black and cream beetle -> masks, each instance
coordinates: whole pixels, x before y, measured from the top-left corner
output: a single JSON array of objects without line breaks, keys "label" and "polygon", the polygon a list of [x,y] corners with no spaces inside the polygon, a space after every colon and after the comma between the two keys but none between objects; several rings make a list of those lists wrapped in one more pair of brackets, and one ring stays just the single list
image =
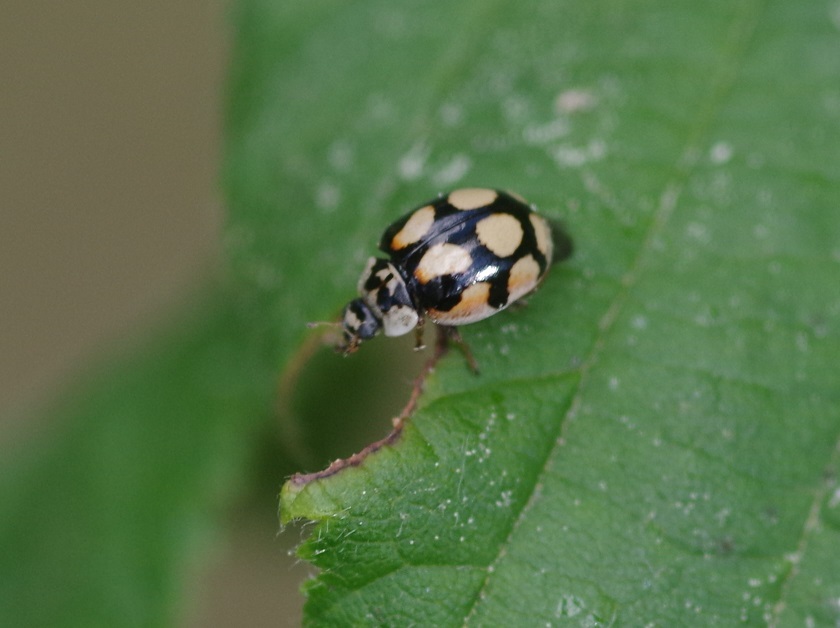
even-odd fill
[{"label": "black and cream beetle", "polygon": [[344,308],[341,325],[343,338],[337,349],[346,355],[354,352],[362,341],[370,339],[381,331],[387,336],[400,336],[417,329],[417,346],[422,348],[422,328],[425,315],[440,326],[451,327],[477,322],[498,312],[536,289],[545,277],[554,257],[567,258],[571,251],[571,240],[539,214],[522,198],[512,193],[492,189],[470,188],[456,190],[418,207],[388,227],[380,240],[379,249],[389,255],[388,259],[370,258],[357,286],[360,296]]}]

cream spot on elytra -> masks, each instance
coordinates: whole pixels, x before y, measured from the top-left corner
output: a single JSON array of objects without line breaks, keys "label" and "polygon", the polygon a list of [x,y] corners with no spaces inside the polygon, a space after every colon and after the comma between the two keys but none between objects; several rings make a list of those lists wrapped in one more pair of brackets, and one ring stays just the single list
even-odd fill
[{"label": "cream spot on elytra", "polygon": [[429,248],[420,261],[414,274],[421,283],[427,283],[437,277],[444,275],[452,275],[464,272],[469,269],[472,263],[472,259],[468,251],[460,246],[448,243],[440,243]]},{"label": "cream spot on elytra", "polygon": [[471,285],[462,292],[460,302],[448,311],[443,311],[431,309],[427,312],[433,321],[443,324],[450,325],[466,324],[484,319],[498,311],[488,304],[490,289],[490,283],[482,282]]},{"label": "cream spot on elytra", "polygon": [[479,241],[493,253],[501,257],[507,257],[513,254],[522,242],[523,229],[519,221],[514,217],[508,214],[497,213],[489,216],[478,222],[476,226],[476,231]]},{"label": "cream spot on elytra", "polygon": [[477,188],[465,188],[451,192],[448,197],[449,203],[457,209],[462,210],[468,210],[477,209],[489,205],[496,199],[498,195],[496,191],[491,189]]},{"label": "cream spot on elytra", "polygon": [[547,221],[542,217],[536,214],[530,214],[530,220],[534,229],[537,242],[537,248],[545,257],[548,262],[551,261],[553,245],[551,230]]},{"label": "cream spot on elytra", "polygon": [[415,211],[399,232],[392,238],[391,247],[394,250],[399,250],[404,248],[421,240],[428,232],[434,222],[435,212],[433,207],[429,205]]},{"label": "cream spot on elytra", "polygon": [[514,301],[532,290],[535,286],[538,280],[540,273],[540,268],[533,256],[529,255],[520,259],[512,266],[508,282],[509,301]]}]

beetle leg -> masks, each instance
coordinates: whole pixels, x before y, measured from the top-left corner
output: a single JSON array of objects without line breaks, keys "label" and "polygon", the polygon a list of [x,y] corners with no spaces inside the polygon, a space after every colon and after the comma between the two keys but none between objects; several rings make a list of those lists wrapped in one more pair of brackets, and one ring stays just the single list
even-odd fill
[{"label": "beetle leg", "polygon": [[436,348],[436,355],[441,356],[447,352],[450,341],[458,346],[460,350],[463,354],[469,368],[475,375],[479,375],[480,373],[477,363],[468,345],[464,340],[457,327],[451,326],[437,325],[438,329]]},{"label": "beetle leg", "polygon": [[425,349],[424,337],[424,331],[425,319],[422,314],[415,328],[415,346],[414,350],[417,351]]}]

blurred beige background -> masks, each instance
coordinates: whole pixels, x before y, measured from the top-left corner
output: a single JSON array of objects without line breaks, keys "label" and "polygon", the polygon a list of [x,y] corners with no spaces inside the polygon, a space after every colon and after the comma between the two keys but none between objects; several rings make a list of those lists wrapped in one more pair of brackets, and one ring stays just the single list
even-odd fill
[{"label": "blurred beige background", "polygon": [[[172,306],[191,281],[215,262],[222,212],[216,174],[219,168],[223,91],[229,41],[227,6],[220,1],[138,2],[103,0],[57,4],[14,0],[5,2],[0,30],[0,350],[0,448],[35,439],[44,426],[30,420],[33,412],[74,370]],[[276,519],[232,520],[234,542],[220,553],[217,567],[197,584],[185,626],[261,626],[298,625],[300,596],[289,594],[302,576],[285,561],[288,539],[275,540]]]},{"label": "blurred beige background", "polygon": [[49,3],[13,0],[5,4],[0,27],[0,309],[0,409],[7,410],[29,405],[57,384],[80,360],[176,300],[179,290],[214,258],[221,211],[216,183],[227,38],[222,4],[192,1]]}]

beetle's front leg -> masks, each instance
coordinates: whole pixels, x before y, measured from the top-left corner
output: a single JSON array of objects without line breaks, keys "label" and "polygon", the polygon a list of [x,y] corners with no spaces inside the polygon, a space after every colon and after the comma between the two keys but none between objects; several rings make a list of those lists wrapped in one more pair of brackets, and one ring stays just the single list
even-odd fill
[{"label": "beetle's front leg", "polygon": [[424,334],[425,318],[421,315],[415,329],[415,345],[414,350],[417,351],[425,349],[426,346],[424,342]]}]

